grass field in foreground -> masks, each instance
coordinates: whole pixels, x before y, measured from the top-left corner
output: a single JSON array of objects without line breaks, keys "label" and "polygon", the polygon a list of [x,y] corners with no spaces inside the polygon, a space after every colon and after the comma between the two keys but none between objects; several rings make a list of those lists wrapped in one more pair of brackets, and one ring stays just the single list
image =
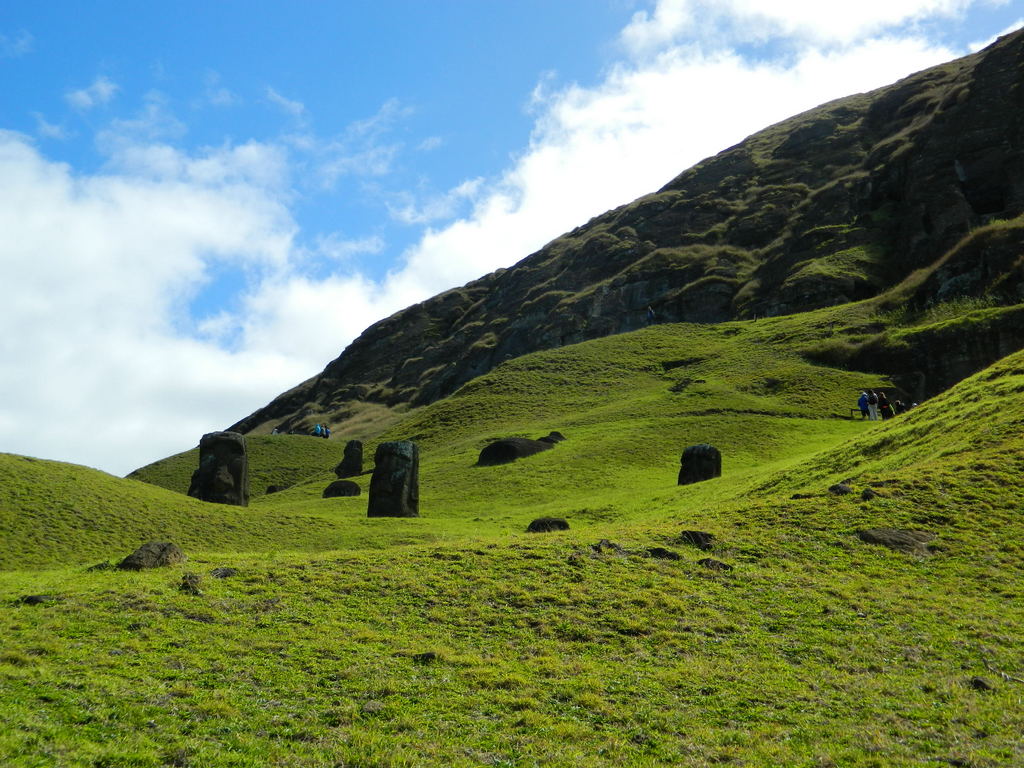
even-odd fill
[{"label": "grass field in foreground", "polygon": [[[830,766],[1011,765],[1024,762],[1022,549],[1024,357],[1020,352],[901,418],[868,425],[836,417],[870,377],[808,365],[766,340],[775,334],[803,343],[808,330],[778,322],[718,328],[668,326],[512,361],[444,401],[411,414],[381,438],[417,437],[423,453],[423,518],[367,521],[364,499],[321,500],[331,466],[311,467],[308,481],[240,510],[199,503],[147,484],[89,475],[70,485],[124,498],[73,502],[125,521],[125,507],[144,499],[170,522],[187,512],[211,542],[196,541],[184,566],[137,574],[72,567],[0,571],[0,719],[0,764],[15,766],[574,766],[667,765]],[[560,429],[570,438],[549,452],[503,467],[474,468],[476,453],[492,437]],[[724,449],[724,477],[682,489],[674,484],[681,448],[705,440]],[[55,513],[36,502],[24,469],[64,471],[12,456],[22,495],[3,497],[4,547],[26,505],[42,522]],[[910,555],[861,542],[857,530],[883,526],[929,531],[933,546]],[[567,517],[571,530],[549,535],[524,534],[526,521],[544,513]],[[708,530],[718,538],[709,553],[678,543],[682,529]],[[228,515],[237,532],[217,540],[205,513]],[[187,570],[203,576],[199,597],[177,590]],[[128,545],[109,532],[111,550],[91,549],[83,565]],[[18,551],[42,561],[46,543],[28,542]],[[838,497],[826,489],[846,478],[856,492]],[[709,555],[734,569],[711,571],[698,561]],[[28,593],[54,596],[39,606],[18,603]],[[654,546],[678,553],[678,561],[648,556]],[[210,569],[234,566],[237,576],[214,580]],[[254,463],[266,443],[252,440]],[[606,538],[623,548],[593,547]]]}]

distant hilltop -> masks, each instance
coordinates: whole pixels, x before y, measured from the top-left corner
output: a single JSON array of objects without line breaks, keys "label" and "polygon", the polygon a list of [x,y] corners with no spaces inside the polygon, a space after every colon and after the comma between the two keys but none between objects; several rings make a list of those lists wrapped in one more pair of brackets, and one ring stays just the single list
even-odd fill
[{"label": "distant hilltop", "polygon": [[[973,242],[969,236],[977,227],[1024,213],[1024,31],[1017,31],[978,53],[921,72],[877,91],[833,101],[768,128],[677,176],[660,190],[591,220],[514,265],[412,306],[371,326],[320,373],[229,428],[246,434],[306,428],[319,420],[337,426],[364,415],[368,406],[387,411],[434,402],[506,360],[531,352],[636,329],[650,322],[719,322],[809,311],[898,291],[898,301],[920,306],[960,295],[1006,305],[1024,300],[1019,259],[1024,241],[1020,226]],[[1021,346],[1024,322],[1016,321],[976,331],[984,335],[964,341],[952,360],[935,360],[926,346],[897,357],[880,353],[858,361],[862,367],[882,370],[929,395]]]}]

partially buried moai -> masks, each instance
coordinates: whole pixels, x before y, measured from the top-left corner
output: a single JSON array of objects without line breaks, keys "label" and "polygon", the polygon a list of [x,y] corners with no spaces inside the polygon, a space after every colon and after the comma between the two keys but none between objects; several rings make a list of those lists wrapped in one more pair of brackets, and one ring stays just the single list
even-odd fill
[{"label": "partially buried moai", "polygon": [[678,485],[684,485],[698,482],[721,476],[721,453],[717,448],[705,443],[687,447],[681,457],[681,465],[678,477]]},{"label": "partially buried moai", "polygon": [[368,517],[418,517],[418,448],[415,443],[407,441],[383,442],[377,448],[375,455],[375,466],[371,479],[369,493]]},{"label": "partially buried moai", "polygon": [[203,501],[243,506],[247,506],[249,498],[249,475],[245,439],[243,435],[233,432],[214,432],[203,435],[199,445],[199,466],[192,475],[188,495]]},{"label": "partially buried moai", "polygon": [[349,440],[345,447],[342,461],[335,467],[334,472],[338,478],[344,478],[356,476],[361,474],[363,470],[363,445],[361,441],[357,440]]}]

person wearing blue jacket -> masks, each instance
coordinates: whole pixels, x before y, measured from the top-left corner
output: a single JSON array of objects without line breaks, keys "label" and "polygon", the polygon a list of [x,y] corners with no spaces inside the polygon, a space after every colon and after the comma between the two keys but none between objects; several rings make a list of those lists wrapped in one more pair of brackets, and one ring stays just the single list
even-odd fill
[{"label": "person wearing blue jacket", "polygon": [[862,420],[867,419],[869,415],[868,402],[868,395],[866,391],[862,391],[858,400],[857,405],[862,414]]}]

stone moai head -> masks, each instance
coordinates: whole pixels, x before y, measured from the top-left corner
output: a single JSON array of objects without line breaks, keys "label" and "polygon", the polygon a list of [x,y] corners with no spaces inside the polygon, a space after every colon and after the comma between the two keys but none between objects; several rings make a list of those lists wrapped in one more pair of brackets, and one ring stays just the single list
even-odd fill
[{"label": "stone moai head", "polygon": [[418,448],[415,443],[407,441],[383,442],[377,448],[375,455],[375,467],[370,481],[368,517],[418,517]]},{"label": "stone moai head", "polygon": [[244,435],[232,432],[214,432],[203,435],[199,447],[200,452],[199,465],[192,476],[188,495],[203,501],[243,506],[247,506],[249,498],[249,482],[246,446]]},{"label": "stone moai head", "polygon": [[357,440],[350,440],[345,447],[342,461],[335,468],[335,474],[340,478],[352,477],[361,474],[363,470],[363,445],[361,441]]},{"label": "stone moai head", "polygon": [[678,478],[678,485],[689,484],[706,480],[721,476],[721,452],[716,448],[706,443],[691,446],[686,448],[681,457],[681,466]]}]

